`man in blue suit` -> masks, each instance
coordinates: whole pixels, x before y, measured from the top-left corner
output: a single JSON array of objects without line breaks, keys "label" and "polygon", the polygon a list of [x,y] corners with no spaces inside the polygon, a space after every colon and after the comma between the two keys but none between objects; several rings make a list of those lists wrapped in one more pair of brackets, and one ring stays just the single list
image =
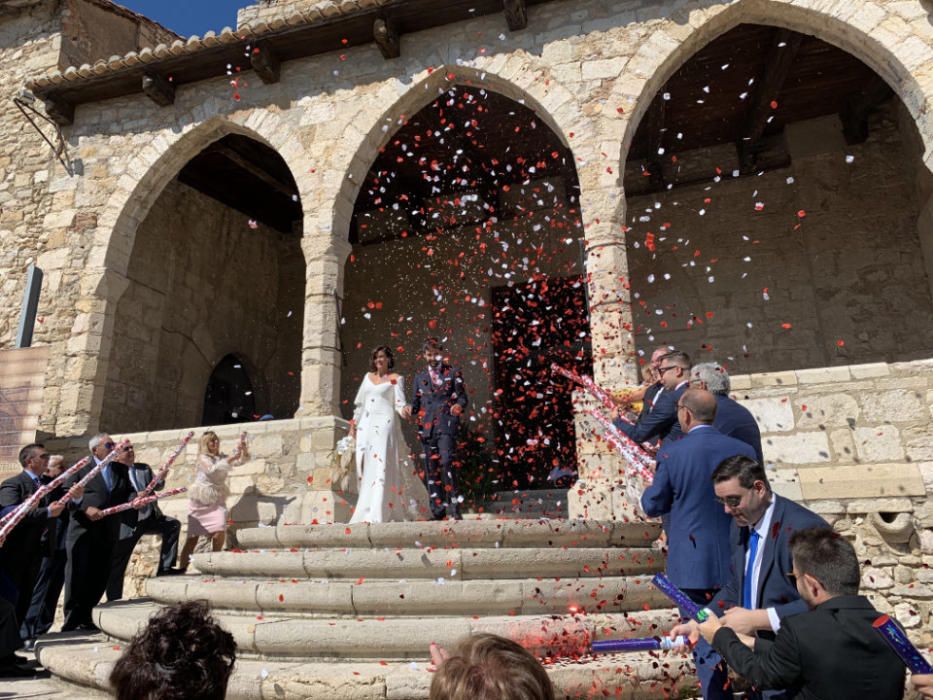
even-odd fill
[{"label": "man in blue suit", "polygon": [[422,446],[426,484],[429,495],[429,503],[434,519],[440,520],[447,516],[461,520],[458,482],[454,461],[459,420],[468,403],[468,399],[461,371],[444,362],[442,345],[437,338],[428,338],[423,345],[422,354],[427,366],[415,374],[412,389],[411,409],[406,409],[406,415],[415,417]]},{"label": "man in blue suit", "polygon": [[[659,450],[655,479],[642,496],[642,505],[647,515],[654,517],[664,516],[668,543],[667,576],[696,603],[706,607],[729,578],[729,533],[732,519],[717,504],[711,478],[717,466],[726,459],[738,455],[754,460],[754,450],[744,442],[723,435],[712,427],[717,411],[716,398],[703,389],[689,389],[684,392],[676,407],[684,438]],[[713,648],[703,641],[693,651],[704,698],[732,698],[727,671]]]},{"label": "man in blue suit", "polygon": [[[772,639],[781,626],[781,620],[808,610],[806,602],[800,598],[796,584],[789,575],[793,569],[790,540],[795,531],[816,527],[830,528],[821,517],[796,503],[773,493],[762,465],[746,456],[735,456],[725,460],[715,469],[712,478],[715,495],[733,521],[730,533],[731,565],[727,584],[717,593],[709,606],[718,616],[723,609],[722,622],[739,634],[756,635],[764,639]],[[774,699],[791,697],[779,689],[747,696]]]},{"label": "man in blue suit", "polygon": [[747,443],[754,448],[758,464],[764,464],[762,452],[760,430],[755,419],[749,410],[728,396],[731,386],[728,373],[719,363],[711,362],[694,365],[690,374],[690,387],[706,389],[716,397],[717,405],[716,419],[713,425],[719,432]]},{"label": "man in blue suit", "polygon": [[657,437],[663,446],[680,439],[683,435],[677,416],[677,403],[688,387],[691,364],[690,357],[685,352],[673,351],[661,357],[657,371],[664,388],[658,395],[651,410],[641,415],[635,424],[624,423],[619,417],[618,409],[614,413],[614,425],[636,443],[642,443]]}]

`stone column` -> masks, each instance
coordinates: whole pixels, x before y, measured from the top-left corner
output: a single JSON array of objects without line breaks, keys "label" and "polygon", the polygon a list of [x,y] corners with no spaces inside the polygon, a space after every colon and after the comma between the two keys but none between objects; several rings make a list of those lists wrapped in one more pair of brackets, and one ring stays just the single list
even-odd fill
[{"label": "stone column", "polygon": [[104,269],[85,272],[81,282],[80,297],[76,303],[76,316],[69,339],[65,347],[65,367],[59,402],[55,432],[59,435],[72,435],[93,433],[99,429],[99,420],[107,378],[107,369],[114,331],[114,318],[118,301],[130,283],[125,276],[113,270]]},{"label": "stone column", "polygon": [[[306,287],[302,355],[301,394],[298,415],[339,415],[341,354],[339,346],[339,308],[342,301],[343,274],[345,262],[352,248],[348,242],[318,233],[306,233],[301,242],[306,264]],[[312,227],[307,225],[305,231],[317,231]]]},{"label": "stone column", "polygon": [[[591,171],[592,184],[581,171],[581,203],[586,226],[586,266],[595,381],[608,390],[638,382],[638,365],[634,347],[624,230],[624,195],[616,178],[609,173],[596,174]],[[630,517],[635,513],[625,500],[624,474],[626,465],[601,439],[601,429],[586,413],[588,408],[601,408],[581,391],[574,395],[575,423],[579,480],[568,496],[569,516],[611,520]]]}]

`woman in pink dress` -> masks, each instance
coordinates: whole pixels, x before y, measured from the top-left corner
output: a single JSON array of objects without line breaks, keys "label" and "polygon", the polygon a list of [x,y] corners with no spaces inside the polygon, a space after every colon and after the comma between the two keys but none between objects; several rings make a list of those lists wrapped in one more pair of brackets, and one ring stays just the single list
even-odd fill
[{"label": "woman in pink dress", "polygon": [[210,537],[213,551],[221,551],[224,544],[227,518],[226,499],[229,492],[227,481],[230,468],[239,464],[249,457],[244,435],[230,458],[220,452],[219,437],[212,431],[206,431],[200,439],[195,481],[188,488],[188,506],[187,537],[180,556],[179,567],[183,571],[187,569],[190,558],[200,537]]}]

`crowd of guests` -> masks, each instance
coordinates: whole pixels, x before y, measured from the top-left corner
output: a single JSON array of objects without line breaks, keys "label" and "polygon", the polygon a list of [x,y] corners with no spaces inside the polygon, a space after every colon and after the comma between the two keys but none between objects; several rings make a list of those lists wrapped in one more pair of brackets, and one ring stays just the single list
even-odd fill
[{"label": "crowd of guests", "polygon": [[[140,537],[153,533],[162,537],[157,576],[183,574],[200,536],[209,537],[215,552],[223,548],[227,519],[227,474],[231,468],[249,456],[243,439],[229,458],[220,452],[218,435],[208,430],[200,440],[195,480],[188,490],[188,537],[176,569],[181,522],[162,513],[157,502],[145,502],[141,496],[148,489],[156,492],[164,489],[164,483],[148,464],[137,462],[134,447],[128,439],[116,444],[109,434],[101,433],[89,439],[89,462],[67,481],[44,496],[12,531],[0,550],[0,677],[30,676],[35,672],[16,651],[23,648],[31,650],[37,638],[51,630],[61,592],[64,588],[64,621],[61,631],[97,631],[91,612],[106,594],[107,601],[121,600],[126,569]],[[50,454],[43,444],[35,443],[24,446],[18,454],[23,471],[0,484],[0,517],[10,514],[40,489],[63,473],[63,457]],[[128,503],[133,507],[112,515],[104,515],[105,509]],[[102,467],[83,486],[80,482],[102,463]]]},{"label": "crowd of guests", "polygon": [[[691,621],[675,629],[672,634],[688,634],[694,642],[694,659],[704,699],[732,699],[735,690],[729,676],[729,667],[752,685],[746,698],[845,700],[862,696],[882,700],[904,697],[905,665],[871,624],[882,615],[859,593],[859,564],[852,545],[836,533],[822,517],[773,491],[763,465],[760,432],[752,414],[729,397],[729,374],[717,362],[692,366],[689,355],[663,347],[655,350],[649,363],[650,381],[638,397],[643,405],[639,415],[624,416],[624,406],[616,410],[615,425],[637,443],[658,440],[656,475],[640,497],[646,515],[662,518],[668,549],[666,576],[706,613],[706,622]],[[916,675],[911,681],[925,695],[933,698],[933,677]]]}]

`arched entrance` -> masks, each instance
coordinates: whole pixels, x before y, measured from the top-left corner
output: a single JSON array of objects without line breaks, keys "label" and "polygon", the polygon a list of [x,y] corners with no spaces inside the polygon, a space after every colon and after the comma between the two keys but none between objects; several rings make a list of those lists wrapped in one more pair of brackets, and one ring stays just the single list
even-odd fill
[{"label": "arched entrance", "polygon": [[660,343],[676,345],[702,360],[717,359],[739,373],[926,358],[933,338],[933,303],[923,240],[920,192],[929,192],[930,176],[922,162],[922,147],[911,118],[885,82],[859,59],[817,38],[769,25],[739,25],[705,46],[679,68],[653,98],[631,142],[625,175],[628,258],[638,352]]},{"label": "arched entrance", "polygon": [[242,422],[252,419],[256,414],[256,400],[253,384],[244,361],[231,353],[221,359],[210,375],[205,392],[202,425],[217,425]]},{"label": "arched entrance", "polygon": [[[354,396],[372,348],[383,343],[395,348],[398,371],[409,377],[420,368],[416,355],[425,336],[439,336],[464,374],[472,399],[460,452],[465,484],[474,497],[509,488],[547,487],[546,477],[555,465],[574,466],[575,456],[572,411],[567,385],[550,377],[550,362],[568,362],[581,371],[591,371],[587,299],[582,277],[582,232],[577,175],[571,151],[532,109],[495,91],[470,84],[448,84],[431,103],[404,121],[383,147],[366,176],[356,200],[351,233],[352,251],[346,268],[340,336],[344,361],[342,396]],[[346,416],[353,412],[349,397],[344,402]]]},{"label": "arched entrance", "polygon": [[[100,424],[116,432],[175,428],[208,423],[255,420],[265,413],[289,418],[298,407],[305,269],[301,246],[302,209],[289,168],[274,149],[244,134],[229,134],[219,137],[190,159],[164,188],[137,229],[127,270],[128,286],[116,305],[114,333]],[[228,357],[214,364],[229,348],[235,348],[252,362],[249,396],[233,378],[235,360]],[[240,393],[220,401],[221,384]]]}]

